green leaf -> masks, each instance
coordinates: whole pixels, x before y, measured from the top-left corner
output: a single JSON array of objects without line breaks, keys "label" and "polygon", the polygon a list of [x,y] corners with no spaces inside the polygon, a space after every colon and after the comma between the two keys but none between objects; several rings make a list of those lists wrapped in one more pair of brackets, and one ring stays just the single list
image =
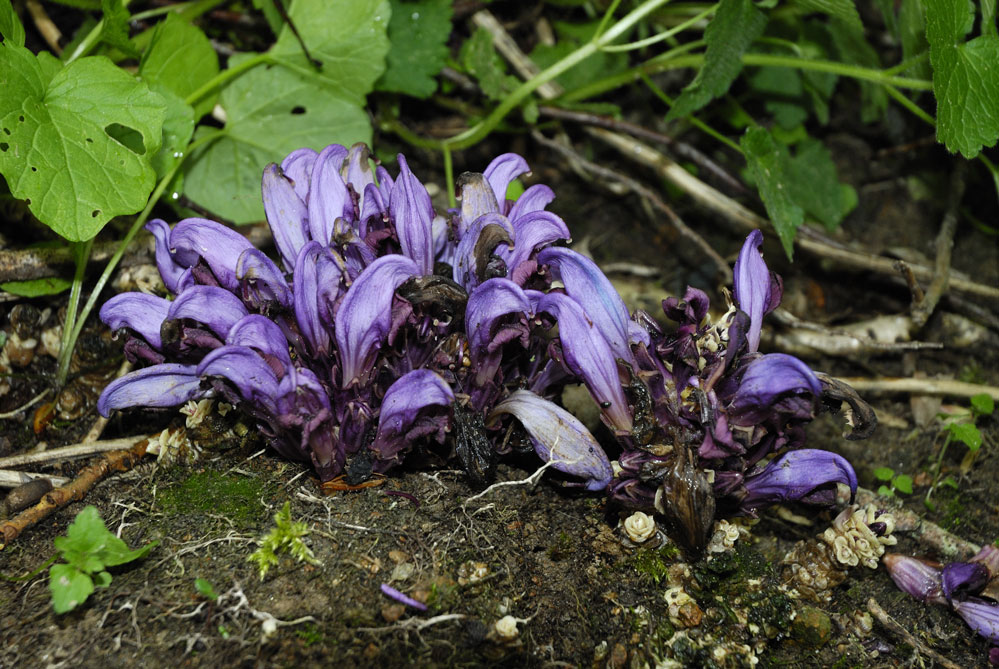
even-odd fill
[{"label": "green leaf", "polygon": [[[471,76],[475,78],[484,94],[490,99],[499,100],[516,84],[516,80],[506,74],[506,65],[495,50],[490,33],[480,26],[473,35],[465,41],[460,50],[459,58],[465,71]],[[544,63],[538,62],[543,67]]]},{"label": "green leaf", "polygon": [[[30,210],[40,220],[69,241],[84,241],[93,237],[113,216],[134,213],[143,207],[154,185],[155,175],[149,159],[159,149],[165,104],[160,96],[103,57],[82,58],[63,68],[47,53],[37,57],[24,48],[3,43],[0,50],[0,143],[0,167],[14,196],[28,201]],[[132,133],[140,139],[141,154],[118,141],[113,135],[122,133]]]},{"label": "green leaf", "polygon": [[785,160],[780,148],[768,131],[758,127],[748,129],[741,139],[740,144],[768,214],[777,232],[789,260],[793,255],[793,241],[797,228],[803,223],[804,211],[791,198],[788,192],[786,175],[784,173]]},{"label": "green leaf", "polygon": [[[575,23],[556,21],[554,27],[558,40],[554,45],[538,44],[532,51],[529,57],[543,70],[554,64],[591,40],[601,21]],[[628,56],[624,53],[615,53],[597,52],[556,77],[555,81],[569,91],[582,87],[601,77],[607,77],[622,71],[628,67]]]},{"label": "green leaf", "polygon": [[[195,91],[219,74],[218,57],[209,40],[200,29],[173,14],[169,14],[164,21],[160,22],[153,32],[149,46],[143,54],[139,68],[139,76],[156,90],[167,88],[183,101]],[[198,100],[194,107],[195,121],[210,112],[218,96],[213,93]]]},{"label": "green leaf", "polygon": [[894,491],[890,488],[882,484],[879,487],[877,491],[879,495],[887,497],[894,497]]},{"label": "green leaf", "polygon": [[106,567],[115,566],[134,561],[143,557],[158,544],[158,541],[154,541],[136,550],[130,550],[124,541],[109,532],[109,536],[98,556]]},{"label": "green leaf", "polygon": [[197,592],[209,600],[214,601],[218,599],[218,595],[210,582],[202,578],[197,578],[195,581],[195,588]]},{"label": "green leaf", "polygon": [[999,27],[996,23],[997,0],[981,0],[980,6],[981,10],[981,31],[983,35],[995,37],[999,35]]},{"label": "green leaf", "polygon": [[63,564],[56,564],[51,567],[49,573],[50,577],[49,584],[53,607],[56,613],[61,614],[70,611],[87,599],[94,589],[94,585],[90,577],[69,565]]},{"label": "green leaf", "polygon": [[893,469],[888,467],[878,467],[873,470],[873,473],[876,479],[882,481],[890,481],[895,473]]},{"label": "green leaf", "polygon": [[[977,156],[983,146],[993,146],[999,138],[999,104],[999,37],[983,35],[963,44],[935,44],[931,37],[930,59],[933,70],[933,88],[937,103],[937,139],[952,152],[959,152],[969,159]],[[927,20],[927,37],[931,36],[933,21]],[[928,17],[932,15],[932,6],[937,3],[928,1]]]},{"label": "green leaf", "polygon": [[298,41],[289,27],[285,26],[269,53],[284,64],[321,80],[328,88],[327,92],[358,107],[365,105],[365,97],[384,70],[389,44],[386,32],[391,13],[388,0],[377,2],[357,2],[350,0],[294,0],[289,9],[289,14],[311,55],[323,63],[321,71],[317,72],[305,56]]},{"label": "green leaf", "polygon": [[[926,37],[924,16],[925,12],[922,0],[903,0],[899,12],[899,30],[903,59],[908,60],[928,51],[929,45]],[[905,75],[926,80],[930,79],[932,75],[930,64],[926,59],[905,70]]]},{"label": "green leaf", "polygon": [[988,393],[982,393],[971,396],[970,403],[974,412],[983,415],[990,415],[994,412],[995,406],[993,398]]},{"label": "green leaf", "polygon": [[103,25],[100,38],[106,43],[116,48],[129,57],[138,57],[139,53],[129,37],[129,28],[130,15],[124,5],[122,0],[101,0],[101,6],[103,14]]},{"label": "green leaf", "polygon": [[703,107],[712,100],[726,93],[742,68],[741,58],[753,41],[761,35],[767,22],[767,17],[755,7],[750,0],[721,0],[717,12],[705,30],[705,39],[708,45],[705,54],[704,64],[693,81],[684,89],[665,119],[670,120],[687,116]]},{"label": "green leaf", "polygon": [[109,586],[113,579],[110,573],[106,571],[101,571],[91,576],[95,587],[105,588]]},{"label": "green leaf", "polygon": [[273,34],[277,36],[284,24],[284,20],[274,4],[274,0],[253,0],[253,7],[262,12]]},{"label": "green leaf", "polygon": [[974,22],[974,4],[968,0],[924,0],[924,5],[926,9],[926,34],[929,44],[934,47],[951,46],[960,41],[972,30]]},{"label": "green leaf", "polygon": [[386,59],[387,69],[375,85],[378,90],[402,93],[420,98],[426,98],[435,92],[437,85],[436,76],[444,66],[449,54],[447,43],[451,30],[452,5],[450,0],[421,0],[417,2],[404,2],[400,0],[391,0],[391,19],[388,26],[388,35],[391,46]]},{"label": "green leaf", "polygon": [[0,33],[6,41],[13,45],[20,46],[24,46],[25,40],[25,32],[23,26],[11,4],[10,0],[0,0]]},{"label": "green leaf", "polygon": [[858,200],[856,192],[851,186],[840,183],[835,165],[827,148],[819,140],[807,139],[799,145],[795,156],[788,158],[784,169],[791,198],[809,214],[813,216],[832,232],[845,217],[857,204]]},{"label": "green leaf", "polygon": [[759,67],[748,79],[749,86],[764,102],[764,106],[773,116],[775,121],[785,130],[790,130],[803,123],[808,116],[801,73],[784,67]]},{"label": "green leaf", "polygon": [[910,475],[900,474],[892,482],[896,489],[905,494],[912,494],[913,490],[913,481]]},{"label": "green leaf", "polygon": [[[226,113],[227,121],[219,139],[194,153],[186,165],[184,193],[198,204],[222,218],[240,223],[264,220],[260,189],[262,171],[268,163],[279,161],[293,150],[307,146],[318,150],[331,143],[350,145],[356,142],[371,142],[371,127],[365,110],[345,100],[318,83],[314,77],[307,78],[280,66],[259,66],[240,76],[222,91],[219,103]],[[214,131],[203,126],[196,132],[196,139]],[[243,58],[232,58],[229,66],[238,64]]]},{"label": "green leaf", "polygon": [[71,280],[60,277],[47,277],[38,279],[0,283],[0,289],[18,296],[31,298],[41,296],[58,294],[68,289],[72,284]]},{"label": "green leaf", "polygon": [[195,110],[172,91],[158,84],[151,84],[151,89],[160,94],[165,101],[165,115],[162,128],[162,145],[157,153],[152,158],[151,163],[158,177],[163,177],[181,160],[193,134],[195,126]]},{"label": "green leaf", "polygon": [[982,437],[978,428],[972,423],[949,423],[948,428],[953,438],[964,443],[972,451],[979,449],[982,443]]},{"label": "green leaf", "polygon": [[807,12],[820,12],[836,18],[853,27],[862,31],[863,27],[860,17],[853,0],[792,0],[792,4],[796,5]]},{"label": "green leaf", "polygon": [[[828,28],[841,61],[874,69],[881,69],[881,64],[877,52],[865,38],[863,30],[852,24],[833,19],[828,23]],[[861,92],[861,118],[863,122],[868,123],[881,119],[888,105],[888,97],[882,86],[866,81],[858,81]]]}]

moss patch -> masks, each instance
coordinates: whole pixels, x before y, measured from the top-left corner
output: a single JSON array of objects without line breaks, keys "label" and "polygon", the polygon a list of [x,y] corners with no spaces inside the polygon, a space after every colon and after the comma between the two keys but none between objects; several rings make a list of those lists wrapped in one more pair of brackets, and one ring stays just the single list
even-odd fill
[{"label": "moss patch", "polygon": [[245,527],[257,524],[266,510],[261,504],[261,497],[267,497],[272,491],[271,487],[257,479],[241,475],[231,475],[209,470],[196,473],[177,485],[160,491],[157,496],[158,505],[163,512],[170,514],[189,514],[212,513],[226,516],[238,526]]}]

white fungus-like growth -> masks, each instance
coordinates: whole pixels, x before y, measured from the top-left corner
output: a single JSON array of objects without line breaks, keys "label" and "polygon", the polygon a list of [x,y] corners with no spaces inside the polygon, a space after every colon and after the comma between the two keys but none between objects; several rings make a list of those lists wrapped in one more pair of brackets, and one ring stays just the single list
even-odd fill
[{"label": "white fungus-like growth", "polygon": [[185,424],[188,429],[194,428],[201,424],[211,412],[214,405],[214,401],[210,399],[204,399],[197,401],[191,400],[184,404],[180,410],[181,413],[187,416]]},{"label": "white fungus-like growth", "polygon": [[630,515],[623,523],[625,532],[629,539],[635,543],[643,543],[655,535],[657,530],[656,524],[653,517],[639,511]]},{"label": "white fungus-like growth", "polygon": [[517,625],[517,619],[510,615],[506,615],[498,620],[494,624],[494,630],[498,639],[509,642],[515,640],[519,635],[519,631]]},{"label": "white fungus-like growth", "polygon": [[744,533],[748,535],[748,530],[742,526],[723,519],[718,521],[715,525],[714,531],[706,549],[708,554],[713,554],[726,552],[733,549],[737,541],[741,538]]}]

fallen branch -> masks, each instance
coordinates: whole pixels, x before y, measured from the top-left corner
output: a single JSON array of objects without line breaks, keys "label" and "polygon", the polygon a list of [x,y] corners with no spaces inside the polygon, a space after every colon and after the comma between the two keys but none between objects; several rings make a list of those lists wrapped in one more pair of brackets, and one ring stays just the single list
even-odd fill
[{"label": "fallen branch", "polygon": [[921,653],[947,669],[961,669],[961,667],[927,646],[886,613],[874,598],[870,598],[867,603],[868,611],[885,627],[890,631],[899,636],[908,644]]},{"label": "fallen branch", "polygon": [[840,378],[840,380],[852,386],[859,392],[893,394],[908,394],[943,396],[968,397],[984,393],[999,401],[999,387],[976,384],[946,379],[918,378],[886,378],[876,379],[860,377]]},{"label": "fallen branch", "polygon": [[0,488],[11,488],[19,486],[37,479],[49,479],[54,486],[59,486],[64,485],[70,481],[70,479],[63,477],[34,472],[24,472],[7,469],[0,469]]},{"label": "fallen branch", "polygon": [[112,472],[129,470],[144,456],[148,443],[148,439],[141,439],[129,449],[110,452],[97,462],[82,470],[73,481],[46,494],[39,503],[8,521],[0,524],[0,550],[6,547],[26,529],[37,523],[71,502],[83,499],[94,486]]},{"label": "fallen branch", "polygon": [[30,464],[45,463],[70,460],[110,451],[117,451],[131,447],[138,442],[148,443],[148,440],[158,435],[146,435],[121,438],[110,440],[81,443],[38,452],[0,458],[0,468],[6,468],[17,467]]},{"label": "fallen branch", "polygon": [[856,502],[861,505],[870,503],[883,508],[890,508],[895,521],[895,531],[908,534],[921,543],[933,549],[941,556],[954,560],[967,559],[979,552],[981,547],[952,534],[939,526],[913,512],[898,506],[898,501],[883,497],[868,489],[860,487],[857,491]]}]

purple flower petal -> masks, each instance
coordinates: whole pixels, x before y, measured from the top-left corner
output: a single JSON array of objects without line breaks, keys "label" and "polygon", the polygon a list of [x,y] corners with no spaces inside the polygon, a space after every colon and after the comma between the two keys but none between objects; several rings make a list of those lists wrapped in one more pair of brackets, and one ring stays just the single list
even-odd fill
[{"label": "purple flower petal", "polygon": [[489,213],[481,216],[473,222],[465,234],[459,241],[455,253],[452,277],[455,282],[463,286],[470,293],[481,281],[480,277],[483,273],[489,258],[499,244],[510,244],[514,238],[514,231],[507,218],[497,213]]},{"label": "purple flower petal", "polygon": [[303,148],[291,152],[285,157],[280,166],[284,176],[292,182],[295,192],[302,201],[307,203],[313,169],[319,154],[311,148]]},{"label": "purple flower petal", "polygon": [[308,208],[309,228],[312,239],[326,245],[330,243],[335,231],[337,219],[353,215],[353,203],[339,171],[348,152],[346,148],[340,145],[329,145],[322,150],[316,160],[312,173],[308,198],[306,202]]},{"label": "purple flower petal", "polygon": [[499,414],[510,413],[518,419],[530,436],[536,452],[543,461],[553,463],[551,467],[568,474],[587,479],[586,489],[593,491],[603,490],[612,480],[613,470],[605,453],[583,424],[570,413],[551,402],[527,390],[517,390],[496,406],[487,418],[488,423],[494,423]]},{"label": "purple flower petal", "polygon": [[999,605],[998,603],[977,598],[970,598],[964,601],[952,601],[952,607],[976,633],[985,638],[994,644],[999,644]]},{"label": "purple flower petal", "polygon": [[288,342],[280,327],[273,321],[259,314],[249,314],[231,327],[224,344],[252,348],[262,355],[266,361],[272,357],[281,367],[272,369],[278,375],[284,374],[278,370],[286,370],[292,368]]},{"label": "purple flower petal", "polygon": [[520,155],[513,153],[505,153],[493,159],[483,173],[495,196],[500,212],[505,213],[509,209],[505,206],[507,191],[510,183],[519,176],[526,173],[530,173],[530,169],[526,161]]},{"label": "purple flower petal", "polygon": [[503,316],[516,313],[527,314],[531,309],[530,302],[522,289],[510,280],[497,277],[488,280],[479,285],[470,295],[466,307],[465,322],[469,345],[469,355],[476,374],[475,380],[477,384],[482,384],[493,377],[500,361],[500,352],[492,347],[496,332],[501,325],[500,320]]},{"label": "purple flower petal", "polygon": [[276,400],[279,394],[278,378],[275,372],[257,352],[245,346],[228,345],[217,349],[208,354],[197,367],[198,376],[216,376],[224,378],[235,386],[241,398],[249,403],[252,408],[262,409],[268,414],[274,416],[277,412]]},{"label": "purple flower petal", "polygon": [[770,414],[775,403],[788,396],[802,400],[802,407],[795,406],[795,413],[803,413],[798,418],[810,418],[816,401],[821,394],[821,383],[809,367],[799,359],[786,354],[776,353],[763,355],[750,362],[743,374],[728,411],[733,423],[739,425],[755,424],[761,421]]},{"label": "purple flower petal", "polygon": [[632,418],[622,386],[620,374],[614,353],[594,322],[586,315],[581,305],[570,297],[559,293],[547,293],[539,302],[537,310],[551,313],[557,320],[565,364],[573,373],[582,378],[590,393],[602,409],[604,417],[613,429],[629,433],[633,426]]},{"label": "purple flower petal", "polygon": [[529,260],[541,247],[558,241],[570,239],[569,230],[562,219],[553,213],[545,211],[535,211],[523,215],[516,219],[510,219],[514,231],[515,247],[511,250],[499,253],[507,263],[511,277],[520,265]]},{"label": "purple flower petal", "polygon": [[283,174],[278,166],[272,163],[265,168],[262,179],[262,194],[266,218],[276,245],[285,267],[290,270],[293,268],[300,250],[308,240],[308,210],[303,200],[296,191],[293,183]]},{"label": "purple flower petal", "polygon": [[246,250],[242,253],[237,263],[237,275],[243,283],[242,294],[245,300],[255,308],[266,312],[269,304],[276,303],[285,309],[291,310],[293,305],[293,295],[281,271],[276,264],[261,251],[254,248]]},{"label": "purple flower petal", "polygon": [[200,376],[193,365],[166,363],[145,368],[132,372],[113,381],[106,386],[98,401],[98,412],[107,418],[113,410],[137,406],[164,408],[180,405],[191,399],[199,399],[209,395],[210,391],[200,389]]},{"label": "purple flower petal", "polygon": [[370,162],[370,151],[367,145],[363,143],[355,143],[349,150],[346,160],[341,169],[341,174],[347,184],[351,185],[357,195],[363,194],[368,185],[374,185],[375,181]]},{"label": "purple flower petal", "polygon": [[166,320],[174,320],[184,318],[196,321],[204,324],[221,339],[224,339],[233,325],[249,313],[240,299],[225,289],[215,286],[198,285],[185,290],[170,305]]},{"label": "purple flower petal", "polygon": [[254,246],[241,234],[217,222],[198,218],[189,218],[179,222],[170,233],[170,250],[176,262],[183,267],[193,267],[201,258],[208,265],[220,285],[233,293],[238,292],[239,281],[236,275],[236,264],[242,252]]},{"label": "purple flower petal", "polygon": [[312,355],[318,357],[326,355],[330,349],[330,332],[333,321],[333,305],[340,293],[346,268],[342,259],[333,251],[315,240],[305,245],[299,254],[294,274],[294,289],[293,293],[295,317],[300,331],[308,344]]},{"label": "purple flower petal", "polygon": [[748,336],[749,352],[758,351],[763,316],[773,310],[780,302],[782,291],[780,280],[770,272],[759,249],[762,245],[762,233],[755,229],[746,239],[734,267],[734,295],[739,308],[750,316],[751,322]]},{"label": "purple flower petal", "polygon": [[889,553],[882,556],[882,561],[896,585],[904,592],[924,602],[946,605],[947,601],[942,594],[942,584],[941,567],[920,559],[897,554]]},{"label": "purple flower petal", "polygon": [[516,201],[511,208],[508,215],[511,220],[515,220],[528,213],[542,210],[556,197],[551,188],[543,184],[536,184],[527,188]]},{"label": "purple flower petal", "polygon": [[[397,460],[410,441],[425,432],[438,432],[442,439],[445,423],[435,423],[430,421],[424,426],[418,425],[419,418],[431,407],[446,407],[454,402],[454,394],[449,385],[435,372],[425,369],[417,369],[404,374],[388,388],[381,404],[377,434],[371,448],[382,461]],[[428,427],[429,431],[420,428]]]},{"label": "purple flower petal", "polygon": [[387,584],[382,583],[380,587],[383,594],[408,606],[421,611],[426,611],[428,610],[426,605],[404,594]]},{"label": "purple flower petal", "polygon": [[978,594],[990,579],[989,569],[981,562],[954,562],[946,565],[942,572],[942,589],[945,597],[950,601],[956,598],[963,599],[969,594]]},{"label": "purple flower petal", "polygon": [[610,346],[616,356],[634,367],[635,359],[630,347],[629,314],[624,302],[609,280],[592,260],[572,250],[563,248],[547,248],[538,255],[538,263],[550,265],[561,280],[568,295],[579,303]]},{"label": "purple flower petal", "polygon": [[380,347],[392,324],[392,301],[395,290],[410,277],[420,275],[420,269],[412,259],[401,255],[387,255],[377,259],[363,272],[347,291],[335,316],[335,337],[340,354],[342,387],[346,387],[358,377],[368,371],[373,351]]},{"label": "purple flower petal", "polygon": [[394,185],[390,202],[390,212],[395,222],[396,232],[404,255],[414,260],[422,276],[433,274],[434,260],[434,252],[432,236],[432,223],[434,216],[433,205],[425,187],[411,172],[403,155],[399,154],[400,173]]},{"label": "purple flower petal", "polygon": [[154,349],[160,350],[162,344],[160,333],[162,323],[167,317],[171,302],[163,298],[143,293],[127,292],[111,297],[101,308],[99,314],[101,320],[114,332],[122,328],[129,328],[146,340]]},{"label": "purple flower petal", "polygon": [[808,503],[828,505],[836,503],[838,483],[849,486],[851,497],[856,491],[858,483],[852,466],[843,457],[831,452],[817,449],[802,449],[788,452],[770,462],[760,471],[748,473],[745,479],[746,496],[740,501],[740,508],[753,514],[759,508],[786,501],[800,501]]},{"label": "purple flower petal", "polygon": [[152,219],[145,224],[144,228],[154,236],[155,242],[155,256],[157,267],[167,289],[176,294],[180,292],[181,279],[186,271],[184,267],[176,263],[170,251],[170,229],[167,223],[161,219]]},{"label": "purple flower petal", "polygon": [[501,213],[494,193],[487,180],[482,174],[474,173],[464,173],[458,177],[458,195],[461,202],[460,215],[458,219],[456,234],[459,239],[464,238],[475,221],[484,215]]}]

